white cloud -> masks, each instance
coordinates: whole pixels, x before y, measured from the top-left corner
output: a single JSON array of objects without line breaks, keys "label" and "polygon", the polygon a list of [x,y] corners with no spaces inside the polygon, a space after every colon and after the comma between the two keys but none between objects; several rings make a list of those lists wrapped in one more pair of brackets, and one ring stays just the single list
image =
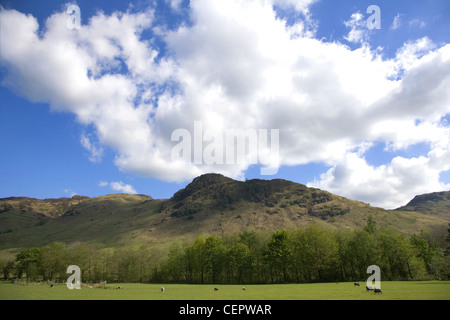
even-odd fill
[{"label": "white cloud", "polygon": [[[450,147],[448,126],[440,122],[440,118],[450,112],[450,45],[438,46],[426,38],[406,43],[393,59],[385,59],[365,43],[367,26],[361,14],[354,14],[347,23],[349,29],[348,40],[362,45],[354,50],[339,42],[324,42],[314,38],[308,27],[308,7],[315,1],[227,1],[191,0],[190,5],[190,25],[182,24],[178,29],[169,31],[154,22],[152,9],[141,13],[95,14],[78,30],[66,29],[66,16],[63,12],[52,15],[40,33],[36,19],[13,10],[0,10],[0,53],[2,65],[6,71],[4,84],[26,96],[31,101],[48,103],[53,110],[67,111],[76,115],[79,122],[94,129],[95,134],[82,136],[81,143],[90,153],[92,159],[101,159],[103,146],[116,152],[115,163],[121,171],[171,181],[187,180],[206,172],[219,172],[235,178],[242,178],[249,164],[224,165],[186,164],[171,160],[171,150],[177,144],[170,140],[174,129],[184,128],[193,133],[194,121],[202,121],[205,130],[213,136],[221,136],[226,129],[280,129],[280,165],[295,165],[321,161],[334,168],[315,183],[343,193],[357,172],[362,178],[367,173],[371,182],[380,182],[387,173],[388,178],[384,203],[389,205],[417,190],[434,190],[439,184],[438,175],[443,171],[431,163],[442,163]],[[393,150],[400,150],[417,143],[429,143],[431,153],[427,157],[394,162],[382,167],[373,167],[363,161],[364,151],[375,142],[383,142]],[[293,7],[306,16],[291,26],[276,15],[273,5]],[[157,33],[171,54],[156,60],[159,50],[154,39],[141,39],[143,30]],[[426,185],[419,177],[410,180],[408,185],[395,182],[404,180],[401,170],[393,168],[411,168],[431,178]],[[259,162],[269,161],[270,154],[267,149],[260,154],[268,155]],[[116,188],[127,188],[125,184],[117,183]],[[350,163],[357,165],[353,171]]]},{"label": "white cloud", "polygon": [[90,152],[89,159],[90,161],[96,163],[100,162],[103,155],[103,148],[94,142],[92,142],[89,136],[90,135],[82,134],[81,139],[80,137],[80,142],[85,149]]},{"label": "white cloud", "polygon": [[176,11],[180,10],[182,2],[182,0],[165,0],[167,4],[168,3],[172,9]]},{"label": "white cloud", "polygon": [[104,181],[100,181],[98,185],[101,187],[105,187],[109,185],[110,186],[112,190],[122,192],[120,193],[137,194],[137,192],[133,186],[129,184],[125,184],[121,181],[114,181],[107,183],[109,182]]},{"label": "white cloud", "polygon": [[[396,30],[402,26],[405,19],[403,18],[407,15],[398,13],[394,18],[394,19],[390,27],[391,30]],[[407,20],[407,25],[410,27],[415,27],[422,28],[426,27],[426,22],[421,19],[417,18],[415,18],[408,21]]]},{"label": "white cloud", "polygon": [[416,18],[411,20],[407,23],[411,26],[414,27],[424,28],[426,26],[426,22],[420,19]]},{"label": "white cloud", "polygon": [[305,14],[309,12],[309,7],[313,4],[319,1],[317,0],[272,0],[272,3],[275,5],[285,9],[290,9],[292,8],[299,12],[301,12]]},{"label": "white cloud", "polygon": [[78,193],[70,189],[64,189],[64,193],[68,194],[71,198],[72,197],[78,194]]},{"label": "white cloud", "polygon": [[320,1],[318,0],[270,0],[270,3],[280,8],[287,10],[294,10],[301,13],[306,16],[309,16],[309,8],[315,3]]},{"label": "white cloud", "polygon": [[398,67],[407,70],[424,62],[420,60],[420,59],[431,52],[437,48],[436,44],[427,37],[423,37],[414,41],[409,41],[405,43],[402,47],[397,50],[396,58]]},{"label": "white cloud", "polygon": [[399,28],[402,24],[402,17],[403,15],[399,13],[394,17],[394,18],[393,22],[390,28],[390,29],[395,30]]},{"label": "white cloud", "polygon": [[136,194],[137,192],[132,186],[128,184],[124,184],[124,183],[120,181],[118,182],[111,182],[110,185],[113,190],[123,192],[123,193]]},{"label": "white cloud", "polygon": [[[419,157],[408,159],[401,157],[396,157],[389,164],[377,166],[370,166],[365,159],[353,153],[347,154],[345,159],[325,173],[321,175],[320,179],[312,182],[307,185],[322,188],[349,198],[370,203],[372,205],[379,206],[384,208],[393,209],[404,205],[416,195],[431,192],[446,190],[450,189],[450,184],[446,185],[439,181],[439,173],[444,169],[450,167],[448,160],[450,156],[449,151],[438,150],[434,150],[429,153],[427,157]],[[444,160],[447,164],[442,166]]]},{"label": "white cloud", "polygon": [[105,181],[100,181],[98,185],[98,186],[103,187],[107,186],[109,183]]},{"label": "white cloud", "polygon": [[361,43],[366,42],[369,36],[369,30],[367,27],[367,23],[365,19],[364,20],[364,15],[359,12],[356,12],[351,15],[350,19],[344,22],[344,25],[350,30],[348,34],[343,38],[348,41],[354,43]]}]

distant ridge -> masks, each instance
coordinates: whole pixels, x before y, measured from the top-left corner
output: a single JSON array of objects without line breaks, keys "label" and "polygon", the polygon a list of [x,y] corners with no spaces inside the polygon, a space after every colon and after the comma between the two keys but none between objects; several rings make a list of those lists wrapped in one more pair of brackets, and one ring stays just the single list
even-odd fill
[{"label": "distant ridge", "polygon": [[419,195],[416,196],[406,205],[395,210],[409,211],[413,211],[420,212],[425,214],[439,216],[450,220],[450,191],[445,191],[441,192],[437,192]]},{"label": "distant ridge", "polygon": [[36,199],[24,197],[12,197],[0,199],[0,249],[15,248],[48,244],[55,241],[72,242],[80,241],[99,244],[103,246],[118,246],[133,243],[163,244],[167,242],[191,239],[201,234],[231,234],[245,230],[259,230],[270,231],[282,228],[298,228],[314,223],[336,229],[364,228],[371,217],[378,228],[393,228],[405,234],[413,234],[437,225],[447,225],[449,221],[450,192],[437,193],[415,197],[407,206],[394,210],[386,210],[374,207],[362,202],[350,200],[316,188],[310,188],[305,185],[282,179],[237,181],[219,174],[206,174],[196,178],[184,188],[175,193],[170,199],[154,199],[148,195],[136,194],[112,194],[96,197],[75,196],[71,198],[47,199]]}]

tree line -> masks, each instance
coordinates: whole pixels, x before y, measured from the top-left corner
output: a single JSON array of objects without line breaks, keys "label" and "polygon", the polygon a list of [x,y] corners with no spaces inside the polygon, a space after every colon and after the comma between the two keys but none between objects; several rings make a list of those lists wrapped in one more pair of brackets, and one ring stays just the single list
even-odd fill
[{"label": "tree line", "polygon": [[370,218],[366,227],[360,230],[334,230],[315,224],[292,230],[280,229],[270,233],[262,231],[245,231],[226,236],[199,236],[189,243],[180,243],[167,246],[147,246],[115,248],[99,248],[86,243],[77,243],[67,244],[60,242],[55,242],[47,246],[24,249],[14,257],[0,256],[0,266],[4,278],[26,279],[32,281],[58,281],[65,282],[69,275],[65,272],[69,265],[78,265],[82,273],[81,277],[83,282],[102,282],[195,283],[225,283],[229,284],[252,283],[289,283],[343,281],[364,281],[370,275],[366,273],[368,265],[376,265],[380,267],[382,280],[450,279],[450,260],[448,249],[449,238],[432,236],[429,232],[422,232],[417,235],[409,236],[390,230],[378,230]]}]

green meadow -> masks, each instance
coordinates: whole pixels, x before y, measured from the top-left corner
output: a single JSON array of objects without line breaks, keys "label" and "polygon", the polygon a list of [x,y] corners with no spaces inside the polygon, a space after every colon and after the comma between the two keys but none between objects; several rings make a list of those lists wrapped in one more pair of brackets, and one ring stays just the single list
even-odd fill
[{"label": "green meadow", "polygon": [[[257,285],[245,285],[245,291],[242,285],[201,285],[179,284],[145,284],[139,283],[109,284],[101,288],[82,287],[81,289],[68,289],[64,283],[51,287],[47,284],[22,285],[4,282],[0,283],[0,300],[7,300],[450,300],[450,281],[385,281],[381,283],[382,294],[376,294],[370,291],[366,291],[364,282],[359,287],[350,282],[331,283],[285,284]],[[161,293],[162,285],[166,289]]]}]

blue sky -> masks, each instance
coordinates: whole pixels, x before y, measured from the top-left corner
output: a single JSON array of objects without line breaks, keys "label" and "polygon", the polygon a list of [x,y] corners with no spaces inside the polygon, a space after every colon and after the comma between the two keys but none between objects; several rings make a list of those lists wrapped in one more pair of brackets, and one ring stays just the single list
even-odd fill
[{"label": "blue sky", "polygon": [[[450,189],[450,99],[446,87],[450,82],[450,3],[445,0],[421,1],[297,0],[245,1],[76,1],[2,1],[0,76],[0,197],[19,196],[46,198],[80,195],[95,196],[120,192],[142,193],[157,198],[168,198],[199,174],[218,172],[237,179],[285,179],[328,190],[337,194],[387,208],[403,205],[417,194]],[[275,175],[261,175],[261,164],[273,161],[273,151],[259,150],[259,163],[211,164],[180,164],[170,156],[175,144],[170,134],[181,127],[193,133],[194,121],[202,121],[204,128],[220,136],[226,129],[276,129],[280,131],[278,156],[279,168]],[[65,10],[69,4],[76,4],[82,13],[80,30],[68,30]],[[368,30],[366,21],[372,14],[365,11],[371,4],[380,7],[381,29]]]}]

